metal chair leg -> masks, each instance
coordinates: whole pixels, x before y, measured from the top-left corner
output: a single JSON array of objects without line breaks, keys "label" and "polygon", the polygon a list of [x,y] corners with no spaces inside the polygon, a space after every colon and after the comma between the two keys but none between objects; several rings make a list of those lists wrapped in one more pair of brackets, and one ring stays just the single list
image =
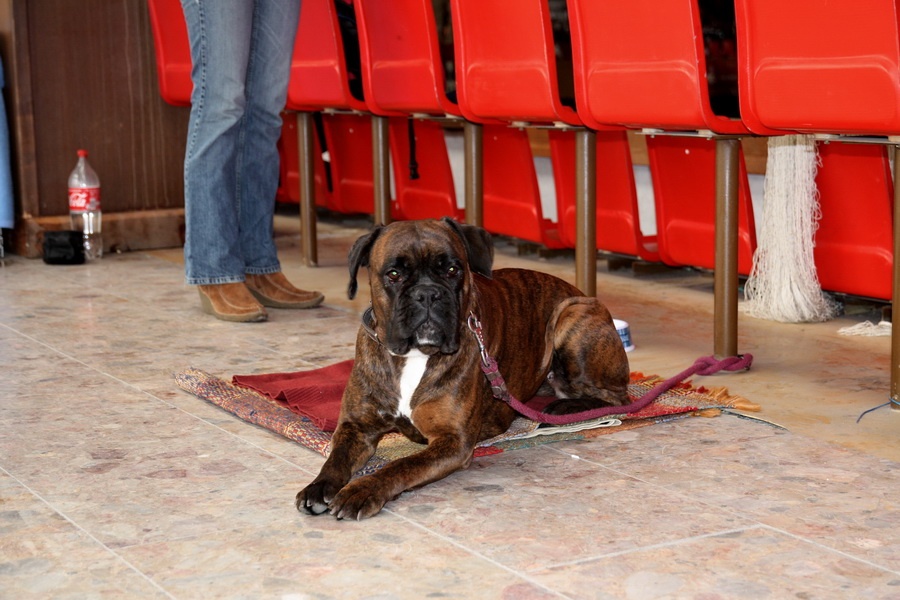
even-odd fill
[{"label": "metal chair leg", "polygon": [[580,129],[575,132],[576,152],[575,162],[576,174],[576,281],[575,285],[587,296],[596,296],[597,255],[596,234],[596,132],[586,129]]},{"label": "metal chair leg", "polygon": [[389,142],[389,124],[388,117],[373,115],[372,122],[373,165],[374,203],[374,223],[386,225],[391,222],[390,201],[390,165]]},{"label": "metal chair leg", "polygon": [[719,358],[737,356],[738,276],[738,190],[740,140],[736,138],[716,138],[716,217],[715,280],[714,291],[715,297],[714,320],[714,355]]},{"label": "metal chair leg", "polygon": [[297,116],[298,144],[298,158],[299,192],[301,231],[301,246],[302,260],[306,266],[318,266],[317,249],[317,231],[315,197],[313,146],[313,114],[308,112],[300,112]]},{"label": "metal chair leg", "polygon": [[464,150],[465,180],[464,184],[465,210],[465,218],[467,224],[483,227],[483,126],[472,122],[466,122],[464,126]]},{"label": "metal chair leg", "polygon": [[[900,245],[900,146],[895,146],[894,173],[894,180],[893,237],[894,241],[893,250],[892,321],[900,311],[897,310],[900,293]],[[897,327],[892,327],[891,358],[890,391],[891,409],[900,410],[900,322]]]}]

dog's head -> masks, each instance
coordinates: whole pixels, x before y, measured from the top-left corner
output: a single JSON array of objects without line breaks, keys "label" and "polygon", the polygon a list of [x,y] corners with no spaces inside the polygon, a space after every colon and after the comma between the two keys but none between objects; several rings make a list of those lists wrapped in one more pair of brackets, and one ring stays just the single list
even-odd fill
[{"label": "dog's head", "polygon": [[350,281],[347,294],[352,300],[357,290],[357,274],[360,267],[368,267],[374,317],[373,326],[379,337],[391,353],[402,356],[415,349],[427,355],[455,353],[459,348],[459,340],[466,318],[465,311],[474,273],[490,278],[493,259],[493,245],[490,235],[482,228],[460,224],[446,218],[442,220],[403,221],[377,227],[356,241],[349,254]]}]

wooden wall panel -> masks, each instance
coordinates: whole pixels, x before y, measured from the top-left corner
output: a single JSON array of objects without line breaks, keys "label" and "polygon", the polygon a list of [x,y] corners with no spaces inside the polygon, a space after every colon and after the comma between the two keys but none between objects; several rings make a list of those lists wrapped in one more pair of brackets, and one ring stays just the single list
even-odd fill
[{"label": "wooden wall panel", "polygon": [[77,148],[88,148],[91,162],[101,179],[106,244],[124,249],[163,247],[180,243],[178,211],[183,210],[183,160],[189,109],[165,104],[159,96],[152,34],[145,0],[0,0],[0,47],[7,73],[6,99],[12,133],[13,166],[21,226],[17,226],[16,251],[33,256],[36,239],[19,239],[43,228],[57,228],[67,213],[66,180],[75,163]]}]

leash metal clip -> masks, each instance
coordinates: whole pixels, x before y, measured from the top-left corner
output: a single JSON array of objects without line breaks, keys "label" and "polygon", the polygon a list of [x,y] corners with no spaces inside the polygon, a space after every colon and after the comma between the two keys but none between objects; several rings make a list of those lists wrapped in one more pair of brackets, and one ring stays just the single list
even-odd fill
[{"label": "leash metal clip", "polygon": [[490,356],[485,346],[483,337],[482,326],[480,322],[473,312],[470,312],[467,319],[467,325],[471,332],[473,333],[480,350],[481,358],[484,366],[490,366]]}]

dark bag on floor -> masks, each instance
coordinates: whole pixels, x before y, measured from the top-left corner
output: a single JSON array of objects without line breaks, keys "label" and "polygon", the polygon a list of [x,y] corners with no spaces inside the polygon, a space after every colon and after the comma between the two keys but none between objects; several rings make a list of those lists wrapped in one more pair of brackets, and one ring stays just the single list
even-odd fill
[{"label": "dark bag on floor", "polygon": [[83,264],[85,260],[83,234],[79,231],[45,231],[43,243],[43,261],[48,264],[64,264],[68,265]]}]

